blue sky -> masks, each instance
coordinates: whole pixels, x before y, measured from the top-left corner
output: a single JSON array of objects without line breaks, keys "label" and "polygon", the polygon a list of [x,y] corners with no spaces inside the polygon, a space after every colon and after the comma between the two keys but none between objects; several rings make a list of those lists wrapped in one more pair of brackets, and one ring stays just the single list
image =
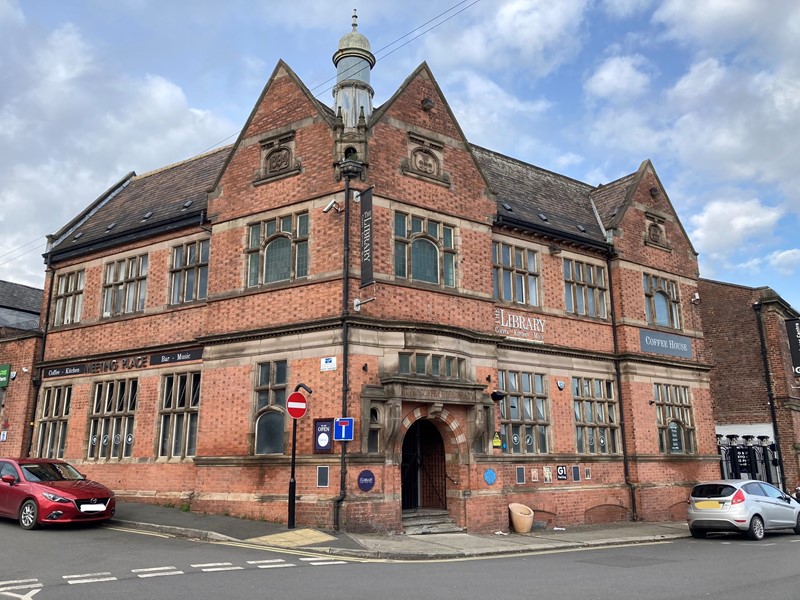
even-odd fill
[{"label": "blue sky", "polygon": [[469,141],[596,186],[636,170],[643,159],[651,159],[700,257],[701,276],[754,287],[767,285],[800,310],[800,240],[797,236],[800,187],[800,4],[794,0],[529,0],[363,0],[346,5],[326,0],[262,1],[226,0],[39,0],[35,2],[0,0],[0,263],[0,279],[43,287],[45,240],[128,171],[142,173],[233,141],[278,60],[283,58],[322,101],[331,104],[332,55],[340,37],[349,31],[352,8],[359,9],[359,30],[368,37],[378,61],[372,73],[376,106],[390,97],[412,70],[427,60]]}]

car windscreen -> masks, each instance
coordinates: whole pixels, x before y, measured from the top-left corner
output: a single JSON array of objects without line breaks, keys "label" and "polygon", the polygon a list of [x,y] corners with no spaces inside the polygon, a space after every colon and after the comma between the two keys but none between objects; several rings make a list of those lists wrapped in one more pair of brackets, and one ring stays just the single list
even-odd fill
[{"label": "car windscreen", "polygon": [[20,467],[26,480],[30,482],[62,481],[83,479],[82,475],[76,471],[73,467],[65,463],[61,464],[51,463],[21,463]]},{"label": "car windscreen", "polygon": [[719,498],[728,497],[734,494],[736,490],[736,487],[726,484],[703,484],[694,487],[691,493],[692,498]]}]

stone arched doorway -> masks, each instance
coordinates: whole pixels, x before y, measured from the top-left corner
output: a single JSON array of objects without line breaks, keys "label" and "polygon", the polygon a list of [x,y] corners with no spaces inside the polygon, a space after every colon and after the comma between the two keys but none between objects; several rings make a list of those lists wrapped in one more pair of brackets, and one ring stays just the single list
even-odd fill
[{"label": "stone arched doorway", "polygon": [[430,420],[422,419],[412,424],[407,431],[403,440],[401,472],[402,482],[402,511],[415,511],[421,509],[446,509],[446,474],[444,444],[442,437],[435,425]]}]

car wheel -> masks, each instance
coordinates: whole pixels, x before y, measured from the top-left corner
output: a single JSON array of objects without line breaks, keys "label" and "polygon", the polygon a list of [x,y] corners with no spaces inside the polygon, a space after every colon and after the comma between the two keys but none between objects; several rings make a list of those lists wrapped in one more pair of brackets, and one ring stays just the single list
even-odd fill
[{"label": "car wheel", "polygon": [[798,513],[797,521],[793,530],[795,534],[800,535],[800,513]]},{"label": "car wheel", "polygon": [[23,529],[30,530],[37,527],[38,513],[38,506],[34,500],[29,499],[24,502],[20,509],[19,516],[19,521],[20,525]]},{"label": "car wheel", "polygon": [[701,539],[706,537],[707,533],[705,530],[693,528],[690,528],[690,532],[692,537],[696,538]]},{"label": "car wheel", "polygon": [[758,541],[763,539],[765,534],[764,529],[764,523],[761,517],[755,514],[751,519],[750,526],[747,533],[748,537],[752,540]]}]

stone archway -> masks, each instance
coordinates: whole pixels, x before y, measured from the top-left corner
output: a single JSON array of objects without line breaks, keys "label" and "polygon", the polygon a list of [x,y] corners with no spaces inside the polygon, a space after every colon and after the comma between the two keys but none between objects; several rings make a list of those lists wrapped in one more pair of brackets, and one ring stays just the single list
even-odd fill
[{"label": "stone archway", "polygon": [[402,511],[416,511],[422,509],[447,509],[446,497],[447,493],[444,442],[440,433],[432,421],[423,419],[415,422],[408,428],[403,440],[401,469],[402,497]]}]

